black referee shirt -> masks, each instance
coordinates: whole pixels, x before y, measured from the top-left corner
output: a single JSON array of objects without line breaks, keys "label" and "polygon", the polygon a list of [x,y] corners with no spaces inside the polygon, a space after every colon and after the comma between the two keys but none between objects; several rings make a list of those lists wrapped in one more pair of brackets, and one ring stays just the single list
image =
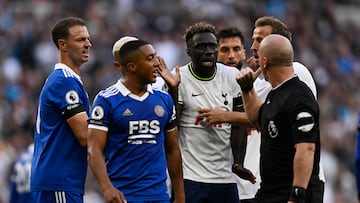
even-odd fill
[{"label": "black referee shirt", "polygon": [[319,171],[320,149],[319,114],[319,108],[317,102],[310,89],[306,84],[301,81],[297,76],[286,81],[278,87],[270,92],[260,110],[259,115],[259,122],[261,129],[261,146],[260,171],[262,180],[261,187],[264,191],[280,192],[288,197],[290,189],[292,185],[293,175],[293,162],[295,151],[294,145],[301,142],[316,143],[316,148],[312,175],[318,176]]}]

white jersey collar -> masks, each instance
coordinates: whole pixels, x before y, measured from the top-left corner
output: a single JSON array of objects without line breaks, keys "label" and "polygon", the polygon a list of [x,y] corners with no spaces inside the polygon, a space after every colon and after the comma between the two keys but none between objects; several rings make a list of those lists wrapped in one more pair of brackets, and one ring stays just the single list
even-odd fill
[{"label": "white jersey collar", "polygon": [[66,65],[62,63],[56,63],[55,66],[54,70],[61,69],[67,70],[68,71],[81,81],[81,77],[76,73],[69,67]]},{"label": "white jersey collar", "polygon": [[122,80],[124,79],[120,78],[115,85],[116,87],[120,92],[123,96],[129,96],[135,99],[142,100],[146,98],[149,93],[153,94],[153,90],[150,84],[147,85],[147,91],[144,95],[140,97],[132,93],[131,92],[123,83]]}]

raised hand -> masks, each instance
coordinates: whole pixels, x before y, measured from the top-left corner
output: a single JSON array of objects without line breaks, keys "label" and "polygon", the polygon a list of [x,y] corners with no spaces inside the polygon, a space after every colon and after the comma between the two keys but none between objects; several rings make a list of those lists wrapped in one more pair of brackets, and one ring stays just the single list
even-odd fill
[{"label": "raised hand", "polygon": [[176,74],[174,75],[170,72],[163,58],[159,56],[157,56],[158,59],[160,63],[158,70],[158,72],[160,75],[171,88],[176,88],[180,82],[180,73],[179,68],[177,65],[175,68]]}]

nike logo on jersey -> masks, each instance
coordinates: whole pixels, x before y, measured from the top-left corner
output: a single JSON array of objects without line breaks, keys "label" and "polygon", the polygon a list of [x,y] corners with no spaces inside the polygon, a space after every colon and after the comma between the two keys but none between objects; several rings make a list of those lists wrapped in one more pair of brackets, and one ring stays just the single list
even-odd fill
[{"label": "nike logo on jersey", "polygon": [[192,97],[194,97],[199,96],[204,94],[202,93],[197,93],[199,94],[193,93],[192,92]]}]

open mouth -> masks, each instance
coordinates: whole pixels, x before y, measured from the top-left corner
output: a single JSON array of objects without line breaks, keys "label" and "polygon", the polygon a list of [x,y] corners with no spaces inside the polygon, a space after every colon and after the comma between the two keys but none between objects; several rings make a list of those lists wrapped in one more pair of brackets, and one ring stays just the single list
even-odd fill
[{"label": "open mouth", "polygon": [[236,62],[227,62],[226,65],[229,66],[235,67],[237,65]]},{"label": "open mouth", "polygon": [[207,58],[203,60],[202,63],[203,66],[213,66],[214,64],[213,60],[211,58]]}]

